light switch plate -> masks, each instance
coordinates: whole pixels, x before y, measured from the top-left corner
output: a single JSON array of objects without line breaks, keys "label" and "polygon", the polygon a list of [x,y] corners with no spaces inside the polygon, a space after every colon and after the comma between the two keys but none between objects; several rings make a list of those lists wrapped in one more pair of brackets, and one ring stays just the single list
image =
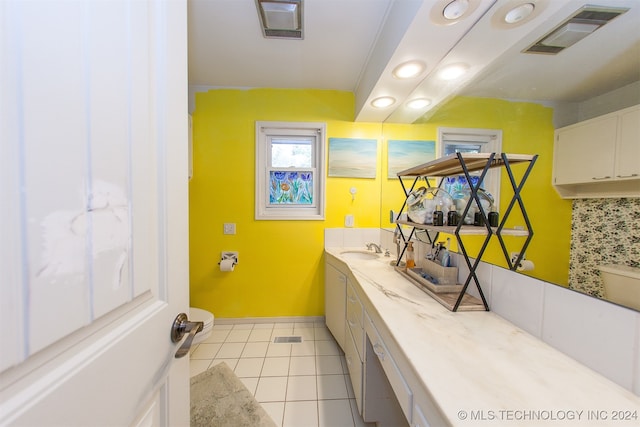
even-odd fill
[{"label": "light switch plate", "polygon": [[235,235],[236,233],[236,224],[234,223],[224,223],[223,228],[223,233],[227,235]]}]

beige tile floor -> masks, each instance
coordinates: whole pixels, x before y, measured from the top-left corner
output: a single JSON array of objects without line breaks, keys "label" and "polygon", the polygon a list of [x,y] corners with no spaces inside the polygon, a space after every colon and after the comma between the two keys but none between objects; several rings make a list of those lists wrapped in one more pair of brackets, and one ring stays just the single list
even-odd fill
[{"label": "beige tile floor", "polygon": [[[191,377],[221,362],[225,362],[243,382],[279,426],[286,427],[357,427],[366,426],[358,412],[343,353],[324,324],[311,322],[296,322],[298,323],[215,324],[210,337],[191,350]],[[300,336],[302,343],[274,343],[274,337]]]}]

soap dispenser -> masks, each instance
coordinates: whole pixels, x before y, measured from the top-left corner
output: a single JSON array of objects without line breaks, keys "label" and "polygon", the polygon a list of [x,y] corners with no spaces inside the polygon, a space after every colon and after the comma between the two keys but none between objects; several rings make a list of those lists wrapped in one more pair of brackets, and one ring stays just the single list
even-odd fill
[{"label": "soap dispenser", "polygon": [[406,269],[410,269],[415,267],[415,255],[413,246],[413,242],[409,241],[408,246],[406,252]]}]

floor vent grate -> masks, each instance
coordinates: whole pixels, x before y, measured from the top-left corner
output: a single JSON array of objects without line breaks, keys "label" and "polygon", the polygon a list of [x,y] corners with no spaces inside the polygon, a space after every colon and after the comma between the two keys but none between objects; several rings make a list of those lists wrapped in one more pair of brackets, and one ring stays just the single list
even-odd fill
[{"label": "floor vent grate", "polygon": [[280,336],[274,338],[274,343],[301,343],[302,341],[302,337],[300,336]]}]

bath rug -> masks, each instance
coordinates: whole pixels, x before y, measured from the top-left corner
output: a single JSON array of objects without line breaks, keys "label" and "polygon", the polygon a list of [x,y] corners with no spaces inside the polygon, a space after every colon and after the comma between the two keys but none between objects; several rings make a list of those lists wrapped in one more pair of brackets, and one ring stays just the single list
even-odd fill
[{"label": "bath rug", "polygon": [[191,378],[191,423],[191,427],[276,427],[276,425],[259,403],[255,399],[251,393],[226,364],[223,362]]}]

